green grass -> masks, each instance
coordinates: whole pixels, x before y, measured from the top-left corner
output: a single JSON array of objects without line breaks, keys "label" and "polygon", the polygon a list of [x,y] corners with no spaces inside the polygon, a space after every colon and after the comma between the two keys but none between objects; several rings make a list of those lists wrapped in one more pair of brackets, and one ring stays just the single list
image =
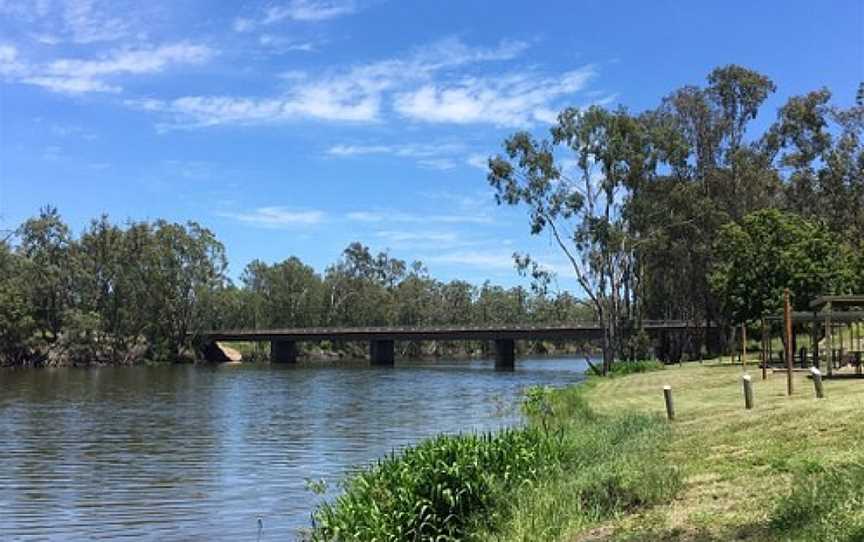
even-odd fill
[{"label": "green grass", "polygon": [[[744,409],[740,365],[724,361],[659,368],[651,363],[620,370],[614,378],[591,378],[586,384],[558,390],[534,387],[525,398],[528,427],[491,435],[438,437],[361,471],[347,482],[343,495],[319,511],[315,540],[479,540],[500,542],[553,541],[574,542],[641,541],[864,542],[864,379],[825,380],[826,399],[815,400],[812,383],[802,372],[793,374],[794,395],[786,396],[786,373],[769,373],[764,381],[752,357],[748,369],[754,381],[755,409]],[[672,386],[677,419],[670,423],[664,419],[663,385]]]},{"label": "green grass", "polygon": [[561,394],[541,387],[528,392],[524,406],[530,421],[527,427],[486,435],[439,436],[387,458],[349,478],[340,497],[316,511],[312,540],[437,540],[551,540],[642,506],[663,502],[673,495],[681,483],[676,469],[652,458],[661,451],[670,428],[658,417],[635,414],[609,416],[596,414],[588,405],[577,387]]},{"label": "green grass", "polygon": [[[864,488],[859,473],[849,466],[862,463],[864,436],[864,380],[825,380],[826,399],[816,400],[812,383],[803,373],[794,373],[792,397],[786,395],[786,373],[769,373],[765,381],[751,358],[749,368],[754,384],[755,408],[750,411],[744,409],[741,381],[742,367],[728,363],[686,364],[682,367],[669,366],[665,370],[600,381],[586,390],[585,397],[600,415],[614,415],[627,412],[664,413],[662,386],[672,386],[676,410],[669,443],[657,460],[681,469],[683,487],[673,500],[614,518],[571,539],[582,540],[775,541],[864,540],[850,535],[864,518],[864,507],[859,506]],[[812,513],[800,523],[791,522],[795,508],[807,509],[807,496],[816,492],[826,508],[811,502]],[[829,534],[831,524],[836,525],[836,534]]]}]

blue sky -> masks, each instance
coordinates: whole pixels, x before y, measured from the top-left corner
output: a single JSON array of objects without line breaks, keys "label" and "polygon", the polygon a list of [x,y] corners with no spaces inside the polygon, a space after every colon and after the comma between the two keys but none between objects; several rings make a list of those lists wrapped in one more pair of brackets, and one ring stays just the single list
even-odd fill
[{"label": "blue sky", "polygon": [[787,97],[828,85],[838,104],[849,105],[864,74],[864,1],[693,2],[567,2],[320,0],[226,1],[0,0],[0,229],[11,229],[46,204],[55,204],[77,232],[103,211],[118,221],[150,219],[195,220],[212,229],[225,244],[235,277],[253,257],[275,262],[294,254],[321,270],[355,239],[406,260],[422,259],[435,277],[517,284],[510,256],[514,250],[533,252],[551,268],[567,268],[546,237],[531,238],[523,210],[496,208],[481,165],[507,135],[521,128],[543,135],[557,111],[566,105],[622,104],[635,111],[656,106],[662,96],[684,84],[702,84],[710,69],[732,62],[770,75],[779,87],[754,125],[766,127]]}]

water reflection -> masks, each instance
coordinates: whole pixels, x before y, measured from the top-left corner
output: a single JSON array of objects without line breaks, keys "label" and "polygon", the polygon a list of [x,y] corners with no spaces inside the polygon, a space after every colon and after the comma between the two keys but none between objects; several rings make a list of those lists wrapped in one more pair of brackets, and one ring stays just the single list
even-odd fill
[{"label": "water reflection", "polygon": [[81,540],[131,538],[138,540],[256,540],[259,516],[263,519],[262,540],[290,540],[309,523],[309,514],[320,499],[305,488],[305,479],[326,479],[334,493],[337,481],[354,465],[365,464],[390,451],[436,433],[488,430],[519,421],[513,400],[528,384],[562,385],[581,380],[585,362],[569,359],[519,360],[516,372],[495,372],[491,362],[404,362],[391,369],[348,364],[309,367],[257,366],[118,368],[0,372],[0,540]]}]

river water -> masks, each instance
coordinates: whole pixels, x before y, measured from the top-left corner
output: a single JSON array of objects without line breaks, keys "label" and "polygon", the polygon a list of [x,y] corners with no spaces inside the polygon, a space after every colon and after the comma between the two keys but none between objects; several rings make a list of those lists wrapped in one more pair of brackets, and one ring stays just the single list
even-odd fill
[{"label": "river water", "polygon": [[[527,385],[567,385],[583,379],[584,362],[572,359],[518,359],[515,372],[495,372],[492,361],[398,362],[395,368],[378,368],[359,363],[306,366],[239,365],[0,371],[0,540],[46,541],[127,539],[160,541],[201,540],[296,540],[311,525],[310,514],[320,500],[339,494],[338,481],[355,466],[367,464],[395,449],[435,434],[491,430],[519,422],[518,397]],[[323,496],[310,491],[306,481],[324,479],[329,487]]]}]

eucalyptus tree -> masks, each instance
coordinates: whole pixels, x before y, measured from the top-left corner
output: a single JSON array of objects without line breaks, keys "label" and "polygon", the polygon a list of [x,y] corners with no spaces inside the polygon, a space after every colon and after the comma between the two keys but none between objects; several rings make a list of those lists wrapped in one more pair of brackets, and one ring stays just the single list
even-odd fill
[{"label": "eucalyptus tree", "polygon": [[[496,201],[500,204],[527,206],[532,235],[548,232],[556,245],[566,257],[604,332],[603,343],[603,374],[607,373],[621,344],[619,330],[625,320],[633,316],[636,289],[632,237],[624,207],[638,186],[646,168],[650,168],[645,136],[641,123],[622,109],[611,111],[593,105],[585,111],[572,108],[563,111],[551,131],[551,140],[538,141],[527,132],[518,132],[503,142],[506,155],[490,159],[488,180],[496,191]],[[573,156],[566,163],[560,155],[567,151]],[[521,266],[530,261],[530,256],[521,256]]]},{"label": "eucalyptus tree", "polygon": [[37,329],[35,309],[28,296],[28,289],[24,279],[31,273],[27,268],[31,263],[13,252],[5,240],[0,242],[0,365],[29,365],[35,361],[32,356],[33,340]]},{"label": "eucalyptus tree", "polygon": [[225,273],[227,266],[224,248],[211,231],[193,222],[184,225],[158,220],[149,227],[149,237],[138,258],[140,275],[147,287],[147,300],[141,309],[149,318],[147,329],[150,342],[160,356],[171,358],[179,355],[206,323],[206,312],[212,293],[226,286],[227,279]]},{"label": "eucalyptus tree", "polygon": [[43,341],[50,343],[56,342],[60,337],[67,310],[73,305],[75,292],[72,278],[75,272],[71,251],[72,238],[68,227],[63,221],[56,207],[47,206],[41,210],[39,216],[25,221],[18,231],[19,244],[18,249],[22,257],[26,258],[30,264],[26,266],[26,282],[28,301],[32,307],[36,327]]},{"label": "eucalyptus tree", "polygon": [[804,95],[791,97],[779,110],[777,120],[763,138],[765,146],[776,161],[778,168],[785,173],[786,207],[807,217],[815,217],[824,220],[834,232],[859,240],[864,232],[864,96],[860,93],[855,105],[846,109],[830,106],[831,92],[824,88]]},{"label": "eucalyptus tree", "polygon": [[252,327],[308,327],[320,324],[323,289],[322,279],[313,268],[303,263],[298,257],[291,257],[281,262],[270,266],[256,259],[247,266],[241,278],[246,290],[254,299],[252,308],[255,321]]}]

